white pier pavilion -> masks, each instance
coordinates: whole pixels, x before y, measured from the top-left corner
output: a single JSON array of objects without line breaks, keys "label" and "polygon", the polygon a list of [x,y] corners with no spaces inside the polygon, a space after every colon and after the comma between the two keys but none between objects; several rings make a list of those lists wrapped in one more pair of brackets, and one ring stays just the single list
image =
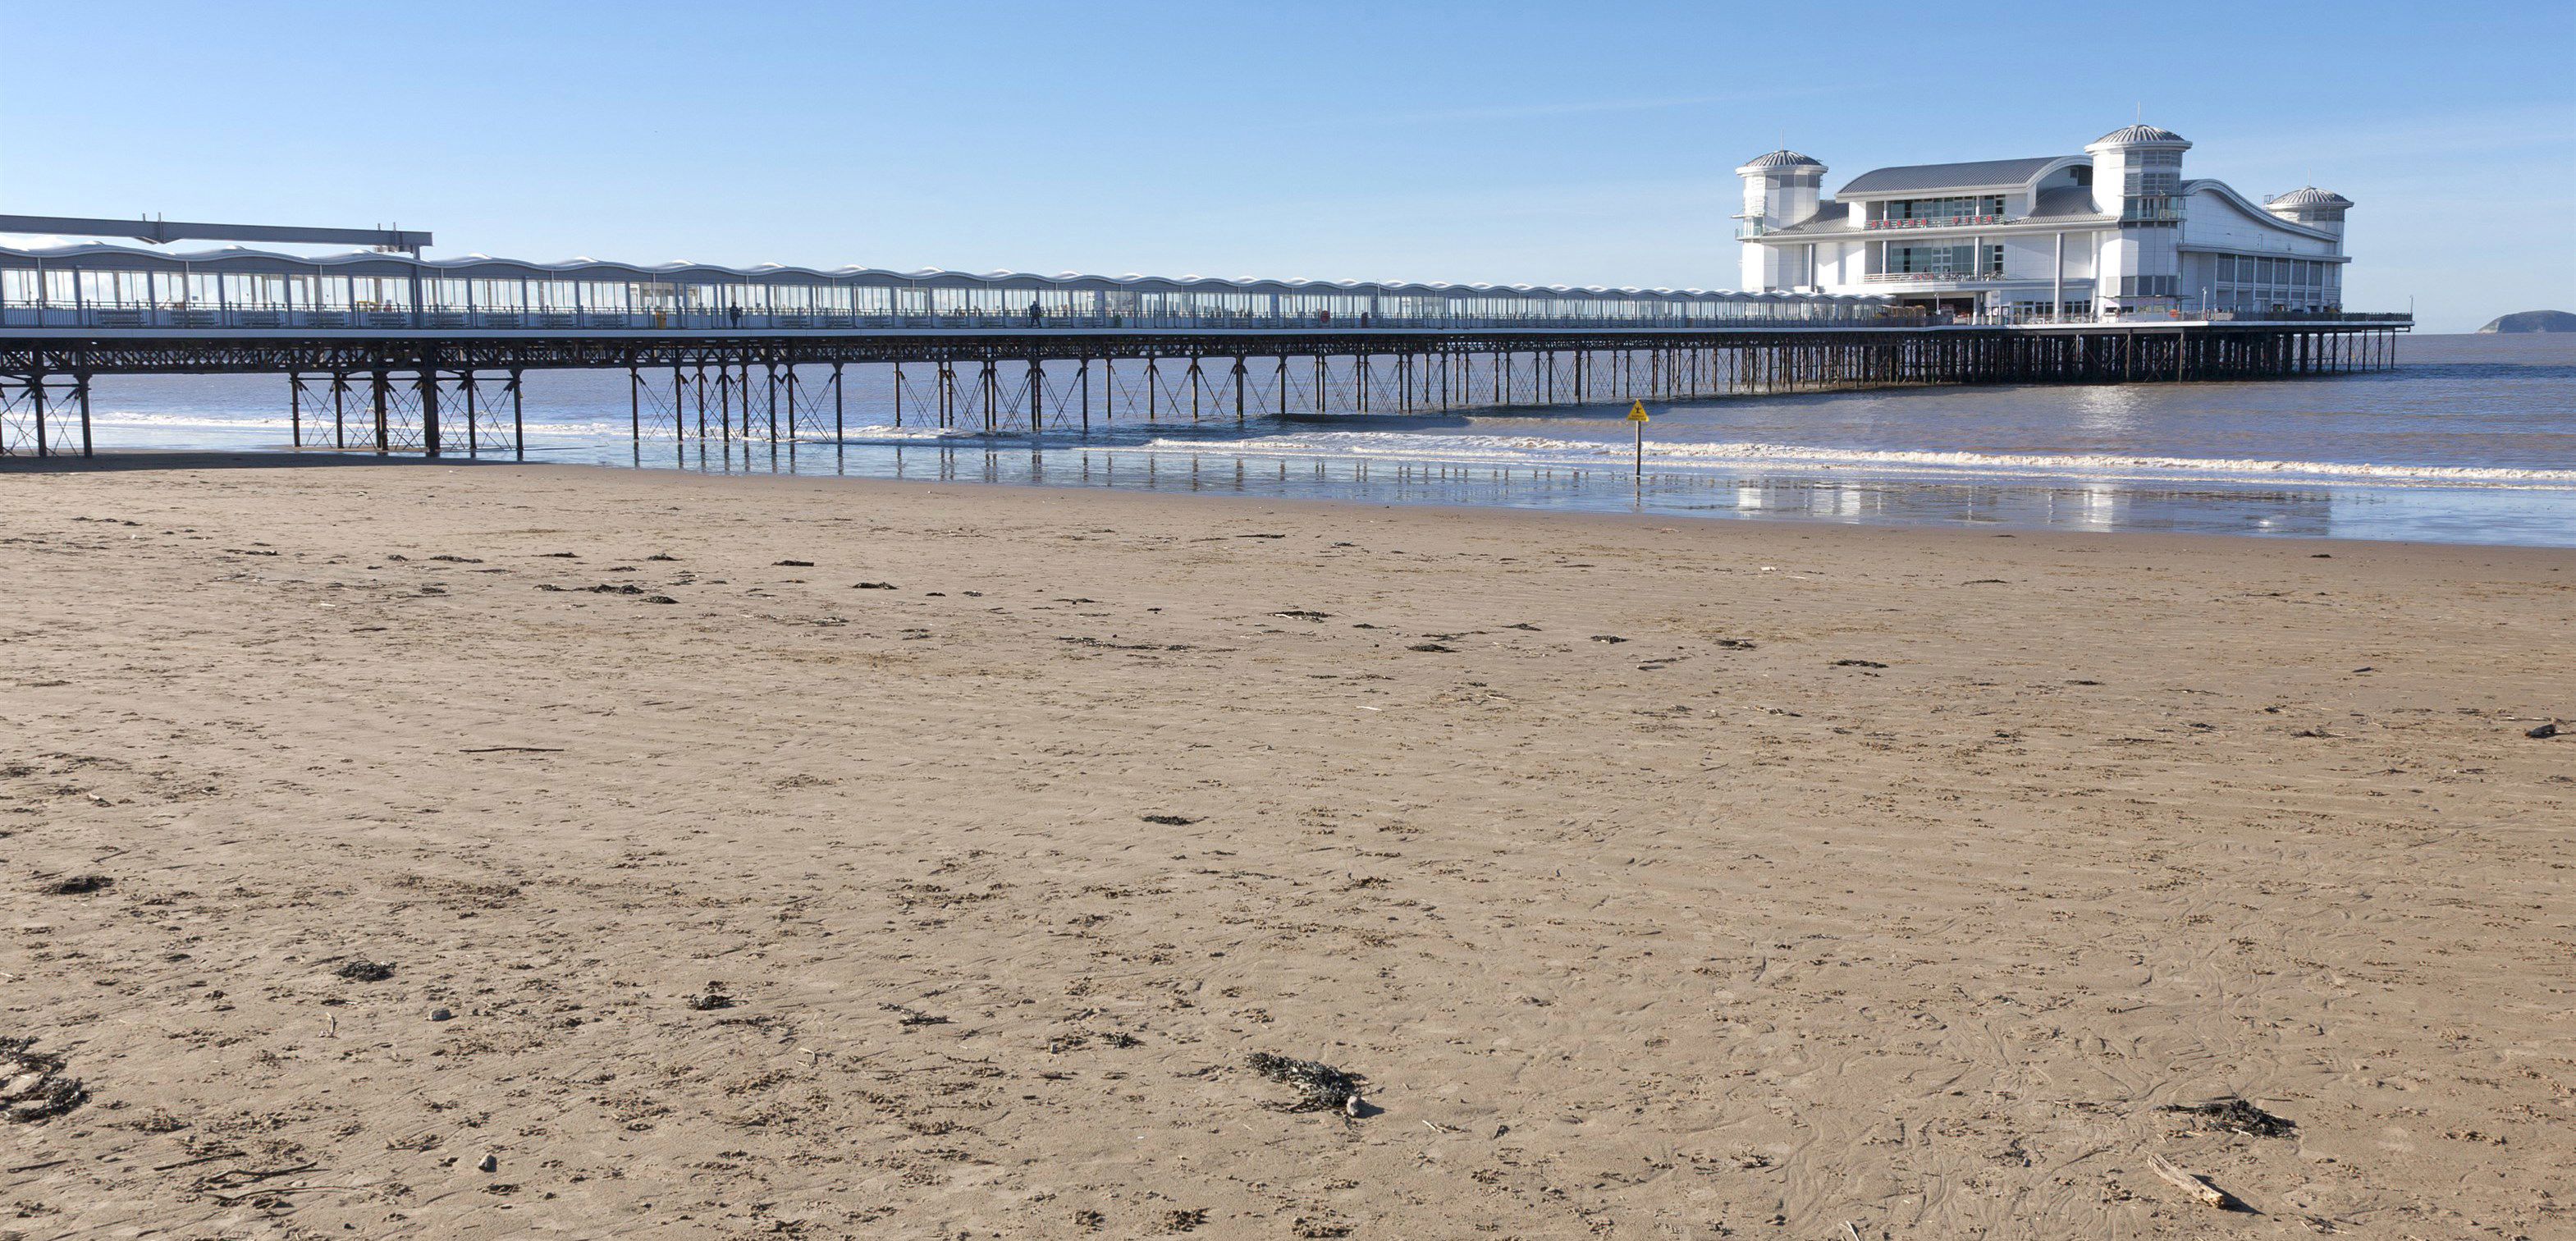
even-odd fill
[{"label": "white pier pavilion", "polygon": [[1746,291],[1887,295],[1904,305],[1982,322],[2092,321],[2166,313],[2194,318],[2342,309],[2345,198],[2310,186],[2258,203],[2217,179],[2185,180],[2182,157],[2192,144],[2171,131],[2138,123],[2105,135],[2074,155],[1879,168],[1861,174],[1824,199],[1825,164],[1795,151],[1775,150],[1737,168],[1745,189],[1738,230]]}]

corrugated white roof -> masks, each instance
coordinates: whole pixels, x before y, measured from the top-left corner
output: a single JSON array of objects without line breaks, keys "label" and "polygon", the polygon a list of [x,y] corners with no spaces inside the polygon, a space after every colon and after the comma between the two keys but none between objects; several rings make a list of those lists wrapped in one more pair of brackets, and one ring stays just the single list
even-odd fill
[{"label": "corrugated white roof", "polygon": [[17,267],[56,262],[102,270],[175,270],[199,268],[302,274],[322,270],[369,276],[405,276],[418,271],[436,278],[583,278],[765,283],[845,283],[955,288],[1068,289],[1168,292],[1373,292],[1383,294],[1476,294],[1570,298],[1612,296],[1682,299],[1741,299],[1750,295],[1730,291],[1692,289],[1645,292],[1631,288],[1389,282],[1285,280],[1076,275],[1049,276],[1002,271],[981,274],[929,269],[908,273],[856,266],[822,269],[766,264],[742,269],[680,261],[646,266],[580,258],[558,262],[534,262],[473,255],[450,259],[426,259],[362,250],[308,257],[229,246],[193,252],[86,242],[46,248],[0,247],[0,263]]}]

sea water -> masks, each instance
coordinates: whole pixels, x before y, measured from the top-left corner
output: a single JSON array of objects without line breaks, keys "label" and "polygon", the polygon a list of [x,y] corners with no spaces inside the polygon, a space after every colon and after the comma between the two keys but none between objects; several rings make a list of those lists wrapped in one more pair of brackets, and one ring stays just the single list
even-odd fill
[{"label": "sea water", "polygon": [[[747,439],[679,442],[668,435],[668,395],[657,385],[638,403],[623,372],[535,372],[525,378],[526,459],[665,469],[1175,490],[1390,503],[1553,508],[1698,517],[2096,530],[2143,530],[2576,547],[2576,336],[2404,337],[2394,369],[2370,373],[2244,382],[1901,389],[1651,403],[1641,480],[1626,404],[1420,415],[1254,416],[1239,422],[1224,399],[1210,399],[1195,423],[1168,402],[1150,425],[1127,408],[1142,401],[1140,365],[1122,362],[1118,417],[1096,416],[1091,429],[997,434],[922,426],[921,370],[910,375],[904,426],[891,421],[895,395],[884,367],[852,368],[839,437],[770,442],[764,405]],[[94,429],[100,449],[288,449],[294,432],[282,377],[103,378],[96,383]],[[305,443],[329,445],[335,432],[328,395],[308,393],[300,416]],[[363,388],[344,400],[345,437],[364,441]],[[655,436],[637,446],[629,424],[639,403]],[[821,368],[806,368],[805,399],[816,400]]]}]

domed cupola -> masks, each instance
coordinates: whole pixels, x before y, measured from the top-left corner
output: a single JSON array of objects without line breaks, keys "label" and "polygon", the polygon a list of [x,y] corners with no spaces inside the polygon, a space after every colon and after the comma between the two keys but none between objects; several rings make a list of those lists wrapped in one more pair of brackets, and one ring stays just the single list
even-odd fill
[{"label": "domed cupola", "polygon": [[2141,123],[2121,128],[2106,134],[2087,147],[2088,151],[2098,147],[2173,146],[2188,148],[2191,144],[2176,133],[2162,128]]},{"label": "domed cupola", "polygon": [[1783,148],[1758,157],[1735,169],[1740,176],[1806,170],[1821,175],[1827,166],[1809,156]]},{"label": "domed cupola", "polygon": [[2266,210],[2277,217],[2295,224],[2340,234],[2346,212],[2355,204],[2341,195],[2312,186],[2307,186],[2271,199],[2264,204]]}]

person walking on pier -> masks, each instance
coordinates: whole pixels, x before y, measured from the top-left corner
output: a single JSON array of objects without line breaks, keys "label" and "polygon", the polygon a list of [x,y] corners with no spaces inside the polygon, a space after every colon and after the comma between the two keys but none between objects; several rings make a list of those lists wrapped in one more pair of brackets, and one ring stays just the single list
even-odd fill
[{"label": "person walking on pier", "polygon": [[729,303],[727,307],[730,325],[737,328],[741,325],[742,311],[740,305]]}]

